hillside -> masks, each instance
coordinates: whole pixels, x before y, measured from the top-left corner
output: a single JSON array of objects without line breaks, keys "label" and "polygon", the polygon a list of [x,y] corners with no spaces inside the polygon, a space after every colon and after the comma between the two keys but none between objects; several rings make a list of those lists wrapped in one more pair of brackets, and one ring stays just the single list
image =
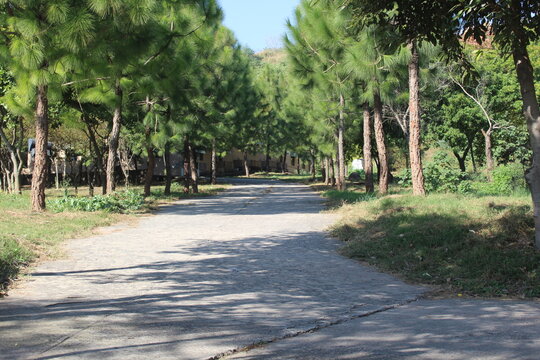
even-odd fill
[{"label": "hillside", "polygon": [[255,54],[255,56],[263,62],[265,63],[276,64],[282,63],[286,61],[286,54],[285,49],[279,48],[274,48],[272,49],[266,49],[262,51]]}]

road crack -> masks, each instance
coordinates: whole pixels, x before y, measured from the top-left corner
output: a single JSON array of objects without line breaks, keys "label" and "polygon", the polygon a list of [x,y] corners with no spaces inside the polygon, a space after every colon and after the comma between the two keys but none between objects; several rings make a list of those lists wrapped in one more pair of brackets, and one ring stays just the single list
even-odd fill
[{"label": "road crack", "polygon": [[352,315],[311,327],[311,328],[298,331],[280,336],[267,340],[261,340],[252,344],[223,352],[207,359],[208,360],[218,360],[223,359],[229,356],[241,353],[245,353],[257,348],[259,348],[288,339],[298,337],[303,335],[317,332],[321,330],[352,321],[357,319],[364,318],[381,313],[402,307],[419,300],[423,297],[422,296],[418,296],[412,299],[408,299],[400,303],[381,307],[377,309],[359,314]]}]

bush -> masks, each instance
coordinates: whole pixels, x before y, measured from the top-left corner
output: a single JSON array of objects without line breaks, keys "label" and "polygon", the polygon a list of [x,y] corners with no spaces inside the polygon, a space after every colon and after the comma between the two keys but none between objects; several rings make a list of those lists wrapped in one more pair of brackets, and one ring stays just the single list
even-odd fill
[{"label": "bush", "polygon": [[470,194],[474,192],[473,189],[473,182],[469,180],[466,180],[459,183],[457,190],[458,193],[463,194]]},{"label": "bush", "polygon": [[[467,180],[467,174],[455,168],[455,167],[447,153],[442,152],[438,152],[434,157],[433,161],[427,164],[424,170],[425,186],[427,192],[456,192],[460,191],[460,185],[463,181]],[[461,190],[466,190],[463,187]]]},{"label": "bush", "polygon": [[144,203],[144,199],[142,195],[136,192],[127,190],[129,191],[120,192],[105,196],[99,195],[92,197],[73,197],[65,196],[59,199],[51,201],[49,204],[50,209],[57,212],[72,211],[81,211],[92,212],[101,211],[121,213],[131,212],[141,209]]},{"label": "bush", "polygon": [[[470,181],[468,181],[468,175],[455,168],[453,163],[446,152],[438,152],[434,157],[433,161],[425,165],[424,170],[425,188],[427,192],[451,192],[468,193],[472,191],[472,185]],[[399,185],[406,187],[412,186],[412,175],[410,169],[403,169],[397,176]]]},{"label": "bush", "polygon": [[499,166],[493,171],[493,183],[492,181],[493,190],[498,194],[502,194],[507,195],[512,193],[517,190],[526,188],[526,184],[524,174],[524,170],[521,164],[515,163]]},{"label": "bush", "polygon": [[524,170],[521,164],[517,163],[511,163],[513,164],[502,165],[498,166],[492,173],[492,182],[475,182],[473,185],[474,191],[482,195],[510,195],[520,191],[525,191],[527,188],[524,175]]},{"label": "bush", "polygon": [[27,265],[31,259],[32,255],[29,250],[20,245],[16,240],[7,238],[7,239],[0,238],[0,293],[4,290],[9,281],[16,277],[21,267]]},{"label": "bush", "polygon": [[404,187],[408,187],[412,186],[412,174],[410,169],[403,169],[398,173],[396,177],[399,185],[400,185]]}]

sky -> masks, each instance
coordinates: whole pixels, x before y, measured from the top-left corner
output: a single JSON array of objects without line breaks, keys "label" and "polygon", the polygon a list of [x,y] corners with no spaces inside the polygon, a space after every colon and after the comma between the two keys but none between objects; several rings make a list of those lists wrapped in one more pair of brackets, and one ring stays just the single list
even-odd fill
[{"label": "sky", "polygon": [[267,48],[274,48],[282,46],[282,38],[286,31],[286,20],[293,17],[294,10],[301,0],[219,0],[225,15],[224,23],[229,29],[233,30],[240,44],[248,47],[257,52]]}]

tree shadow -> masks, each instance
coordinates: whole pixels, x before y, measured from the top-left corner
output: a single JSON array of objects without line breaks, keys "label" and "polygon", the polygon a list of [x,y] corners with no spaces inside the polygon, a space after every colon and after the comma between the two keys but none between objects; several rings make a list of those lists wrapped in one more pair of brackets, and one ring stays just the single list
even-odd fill
[{"label": "tree shadow", "polygon": [[284,340],[234,357],[236,359],[277,359],[281,358],[294,359],[368,359],[372,360],[393,359],[453,359],[462,360],[486,358],[509,359],[534,359],[540,351],[540,345],[536,340],[540,326],[539,317],[540,303],[500,302],[480,300],[461,300],[453,299],[440,301],[424,300],[396,309],[354,320],[310,334]]},{"label": "tree shadow", "polygon": [[[86,336],[71,338],[51,353],[39,358],[82,356],[91,358],[132,351],[151,353],[162,346],[182,358],[198,358],[192,356],[195,348],[207,346],[221,351],[315,326],[329,320],[361,312],[417,296],[423,290],[407,286],[389,276],[366,269],[358,274],[358,264],[335,255],[335,243],[320,232],[305,232],[289,236],[285,234],[269,237],[253,237],[220,242],[202,242],[190,246],[178,245],[162,253],[165,258],[182,258],[176,261],[160,261],[124,267],[34,273],[34,278],[69,278],[78,282],[92,284],[95,294],[66,298],[46,305],[41,302],[10,307],[0,310],[0,327],[2,334],[8,334],[0,349],[11,358],[27,355],[32,346],[25,349],[16,349],[15,343],[27,343],[41,350],[51,340],[42,333],[50,329],[58,336],[73,332],[82,327]],[[99,338],[105,334],[111,338],[131,336],[127,343],[103,346],[107,341],[86,342],[86,337]],[[139,294],[125,295],[131,284],[142,282],[149,285]],[[103,294],[100,289],[110,289],[111,285],[117,289],[115,294]]]},{"label": "tree shadow", "polygon": [[[244,186],[240,189],[236,188],[232,191],[226,191],[218,196],[180,201],[174,204],[161,207],[159,213],[179,216],[208,215],[214,214],[225,215],[264,215],[287,214],[313,214],[321,212],[321,201],[319,196],[303,185],[284,184],[280,182],[270,182],[266,180],[249,180],[249,186]],[[260,185],[271,185],[261,189]],[[241,184],[246,181],[238,180]]]},{"label": "tree shadow", "polygon": [[346,242],[343,251],[346,255],[366,261],[384,270],[399,274],[412,281],[440,286],[442,290],[454,293],[462,292],[473,295],[488,296],[503,296],[536,297],[540,296],[540,278],[534,275],[540,272],[540,253],[535,250],[533,244],[534,223],[528,206],[506,205],[496,208],[492,205],[486,206],[485,212],[492,211],[496,212],[489,222],[482,218],[470,218],[466,212],[436,212],[428,213],[417,207],[404,206],[392,199],[386,199],[378,205],[377,216],[367,219],[360,219],[354,224],[348,223],[339,225],[333,230],[335,235]]},{"label": "tree shadow", "polygon": [[[101,263],[111,266],[36,272],[32,277],[41,284],[81,284],[81,289],[58,288],[53,291],[63,292],[45,300],[26,301],[21,303],[5,302],[0,310],[0,354],[10,359],[25,358],[139,358],[154,357],[188,359],[208,358],[227,350],[326,325],[338,319],[346,319],[417,298],[425,289],[407,284],[337,255],[338,243],[326,237],[324,232],[305,227],[293,232],[295,222],[301,222],[321,210],[321,200],[305,187],[261,180],[257,183],[271,186],[259,187],[243,180],[245,186],[226,192],[219,197],[184,201],[161,210],[161,216],[144,227],[131,230],[132,246],[172,231],[182,231],[183,226],[199,226],[201,231],[174,240],[174,245],[155,246],[155,255],[135,257],[122,266],[115,266],[114,258]],[[397,350],[390,355],[426,354],[426,350],[409,348],[417,337],[440,337],[440,343],[434,342],[432,349],[453,341],[451,337],[444,340],[446,325],[445,319],[430,324],[433,328],[426,330],[400,325],[392,338],[392,322],[369,316],[364,325],[374,325],[352,333],[361,342],[353,342],[352,352],[369,345],[377,348],[366,353],[373,358],[384,355],[377,346],[383,339]],[[460,218],[438,216],[421,217],[406,209],[384,213],[396,228],[384,228],[391,223],[377,223],[380,232],[396,236],[406,247],[411,244],[398,236],[408,220],[434,236],[442,236],[437,224],[455,226]],[[230,235],[221,231],[234,230],[236,215],[247,216],[250,231]],[[283,228],[280,232],[264,228],[266,215],[282,215]],[[99,244],[108,244],[128,234],[124,232],[102,237]],[[208,214],[224,216],[220,226],[206,223]],[[334,334],[323,340],[346,340]],[[473,331],[481,331],[483,323],[479,320]],[[90,256],[110,256],[104,250]],[[432,308],[435,317],[442,309]],[[449,244],[453,242],[447,237],[443,238]],[[147,232],[138,235],[141,228]]]}]

